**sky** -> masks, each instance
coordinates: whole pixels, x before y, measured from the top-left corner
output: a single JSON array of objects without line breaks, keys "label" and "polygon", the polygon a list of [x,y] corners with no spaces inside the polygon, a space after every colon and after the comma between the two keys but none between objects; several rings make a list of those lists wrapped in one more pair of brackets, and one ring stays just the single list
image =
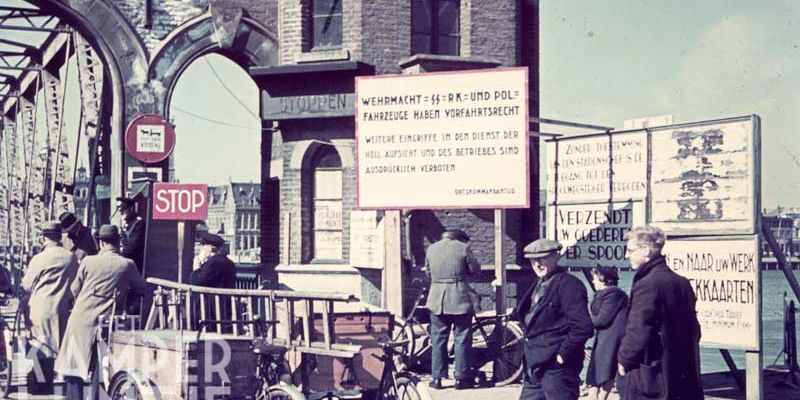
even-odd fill
[{"label": "sky", "polygon": [[800,119],[800,2],[793,0],[772,0],[750,1],[736,0],[672,1],[668,2],[640,0],[571,1],[541,1],[540,27],[541,47],[541,117],[596,124],[621,129],[625,119],[672,114],[676,123],[758,114],[762,123],[762,207],[800,206]]},{"label": "sky", "polygon": [[[762,122],[762,207],[800,206],[800,121],[796,116],[800,110],[800,20],[793,21],[800,13],[800,0],[712,0],[696,1],[684,0],[665,2],[645,0],[540,1],[540,74],[541,117],[622,128],[625,119],[672,114],[676,123],[758,114]],[[244,70],[221,56],[211,55],[195,61],[180,79],[172,100],[172,112],[179,140],[175,157],[178,178],[185,182],[223,183],[229,180],[259,180],[258,152],[258,90]],[[210,68],[215,70],[235,96],[226,90]],[[224,123],[212,122],[189,115],[185,111]],[[182,140],[190,141],[190,146],[180,146]]]}]

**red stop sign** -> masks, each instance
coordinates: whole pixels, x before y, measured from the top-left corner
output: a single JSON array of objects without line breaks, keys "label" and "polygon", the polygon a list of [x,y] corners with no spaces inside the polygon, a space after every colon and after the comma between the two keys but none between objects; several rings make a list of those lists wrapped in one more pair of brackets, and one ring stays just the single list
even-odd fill
[{"label": "red stop sign", "polygon": [[153,220],[206,220],[208,212],[207,190],[207,185],[203,184],[159,183],[154,183],[153,188]]},{"label": "red stop sign", "polygon": [[175,133],[171,124],[165,121],[161,116],[153,114],[144,114],[138,116],[131,121],[126,129],[125,140],[126,150],[136,159],[144,163],[156,163],[162,161],[168,157],[174,149],[175,145]]}]

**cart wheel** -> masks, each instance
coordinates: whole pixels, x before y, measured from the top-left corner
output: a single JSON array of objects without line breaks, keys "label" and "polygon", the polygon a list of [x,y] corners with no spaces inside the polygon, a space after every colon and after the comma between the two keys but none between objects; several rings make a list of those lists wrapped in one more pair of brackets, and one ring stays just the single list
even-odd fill
[{"label": "cart wheel", "polygon": [[415,379],[411,377],[402,375],[397,377],[397,389],[396,393],[394,387],[390,381],[382,391],[382,399],[399,400],[431,400],[431,396],[426,385],[421,384]]},{"label": "cart wheel", "polygon": [[285,388],[280,385],[274,385],[269,387],[264,390],[263,389],[258,392],[255,397],[256,400],[305,400],[305,398],[299,390],[295,388],[291,394],[292,391]]},{"label": "cart wheel", "polygon": [[11,360],[5,357],[1,357],[0,360],[0,396],[3,398],[7,398],[11,391],[12,374],[11,373],[12,370],[11,365]]},{"label": "cart wheel", "polygon": [[108,393],[110,400],[160,400],[160,396],[156,395],[153,390],[148,384],[143,384],[143,379],[137,379],[134,375],[124,372],[116,376],[111,383]]}]

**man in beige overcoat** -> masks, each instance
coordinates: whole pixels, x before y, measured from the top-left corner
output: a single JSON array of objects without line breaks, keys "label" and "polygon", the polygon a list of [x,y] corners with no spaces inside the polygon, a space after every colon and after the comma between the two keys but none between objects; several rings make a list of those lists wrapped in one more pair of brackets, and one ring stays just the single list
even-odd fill
[{"label": "man in beige overcoat", "polygon": [[70,287],[75,299],[75,305],[67,326],[63,344],[59,352],[55,367],[56,371],[64,376],[66,384],[66,396],[70,399],[83,399],[83,383],[88,381],[91,370],[94,366],[92,360],[95,347],[96,330],[98,326],[98,317],[124,312],[127,293],[137,297],[144,295],[145,283],[133,261],[120,255],[119,250],[120,235],[117,227],[112,225],[104,225],[99,228],[98,236],[100,251],[97,255],[85,257],[81,263],[74,281]]},{"label": "man in beige overcoat", "polygon": [[41,354],[48,358],[53,358],[57,355],[69,315],[70,302],[72,298],[69,288],[75,276],[78,267],[75,255],[61,245],[62,229],[58,221],[43,223],[40,241],[43,247],[42,251],[32,258],[26,270],[21,283],[22,289],[29,294],[28,305],[32,337],[39,342]]},{"label": "man in beige overcoat", "polygon": [[431,280],[427,303],[431,318],[432,374],[431,388],[442,389],[441,379],[447,376],[447,343],[452,325],[455,344],[455,389],[462,389],[471,387],[468,365],[468,354],[471,344],[469,330],[474,312],[466,279],[469,276],[479,276],[480,268],[469,246],[469,238],[463,231],[456,229],[449,229],[442,234],[441,240],[433,244],[427,249],[426,264]]}]

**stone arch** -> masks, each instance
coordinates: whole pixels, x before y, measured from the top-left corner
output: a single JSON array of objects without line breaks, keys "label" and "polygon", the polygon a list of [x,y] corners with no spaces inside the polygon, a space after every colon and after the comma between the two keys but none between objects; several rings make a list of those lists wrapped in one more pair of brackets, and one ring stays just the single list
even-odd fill
[{"label": "stone arch", "polygon": [[277,64],[278,54],[278,43],[275,34],[256,21],[244,15],[242,10],[216,10],[213,5],[209,11],[186,22],[174,30],[163,40],[161,45],[154,53],[148,69],[148,79],[161,100],[159,111],[167,117],[172,94],[178,79],[186,68],[195,60],[207,54],[214,52],[224,55],[246,69],[253,66],[268,66]]},{"label": "stone arch", "polygon": [[[142,41],[128,21],[111,3],[101,1],[27,0],[31,4],[44,10],[56,10],[61,19],[79,32],[94,48],[106,67],[110,76],[112,94],[111,121],[111,144],[124,143],[122,139],[127,121],[140,112],[149,108],[154,101],[146,83],[148,52]],[[122,194],[125,179],[123,169],[124,157],[122,151],[116,154],[112,151],[111,180],[112,198]]]}]

